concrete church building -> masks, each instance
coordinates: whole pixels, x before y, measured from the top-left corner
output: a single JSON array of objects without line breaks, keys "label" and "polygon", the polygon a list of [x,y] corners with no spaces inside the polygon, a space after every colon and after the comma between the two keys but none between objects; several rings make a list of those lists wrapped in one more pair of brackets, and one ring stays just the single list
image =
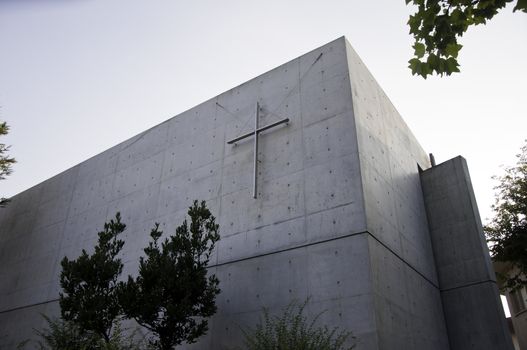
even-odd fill
[{"label": "concrete church building", "polygon": [[180,224],[193,199],[205,199],[220,225],[221,235],[210,270],[218,276],[222,293],[217,297],[218,313],[211,319],[209,332],[200,342],[184,349],[229,349],[242,343],[239,326],[255,324],[264,306],[276,312],[294,299],[302,301],[310,297],[307,312],[313,315],[325,310],[320,323],[349,330],[357,337],[357,349],[410,349],[421,350],[512,349],[465,160],[461,156],[433,167],[428,156],[345,38],[339,38],[199,105],[100,154],[12,198],[12,202],[0,212],[0,349],[12,349],[44,324],[38,313],[57,314],[61,257],[77,257],[81,249],[93,247],[104,222],[120,211],[127,226],[124,251],[125,275],[136,271],[138,257],[147,243],[153,222],[160,222],[168,234]]}]

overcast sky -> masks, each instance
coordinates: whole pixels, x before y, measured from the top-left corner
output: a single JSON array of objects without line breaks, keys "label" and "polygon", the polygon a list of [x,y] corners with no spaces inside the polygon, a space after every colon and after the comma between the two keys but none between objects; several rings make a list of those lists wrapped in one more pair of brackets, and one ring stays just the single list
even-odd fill
[{"label": "overcast sky", "polygon": [[459,155],[467,158],[482,218],[491,217],[490,206],[494,199],[492,175],[501,173],[500,164],[514,164],[515,157],[527,136],[527,72],[525,68],[527,28],[527,14],[513,13],[510,7],[486,25],[471,30],[460,40],[465,46],[460,53],[461,73],[453,77],[423,79],[411,76],[406,64],[412,52],[406,21],[411,11],[402,0],[366,1],[351,0],[299,1],[267,1],[82,0],[0,0],[0,119],[9,122],[11,133],[0,141],[13,145],[10,152],[18,161],[11,176],[0,183],[0,196],[12,196],[124,140],[231,88],[336,38],[345,35],[399,111],[427,152],[433,152],[438,163]]}]

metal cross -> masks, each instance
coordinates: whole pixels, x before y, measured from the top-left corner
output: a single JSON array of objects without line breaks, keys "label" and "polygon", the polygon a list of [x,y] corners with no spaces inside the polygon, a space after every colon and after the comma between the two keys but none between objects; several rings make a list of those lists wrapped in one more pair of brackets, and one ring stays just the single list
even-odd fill
[{"label": "metal cross", "polygon": [[229,144],[236,144],[236,142],[254,135],[254,164],[253,187],[253,198],[257,198],[257,193],[258,157],[258,139],[259,133],[274,127],[285,123],[286,125],[289,121],[289,118],[282,119],[276,122],[259,128],[258,126],[259,122],[259,113],[260,109],[258,101],[256,107],[255,121],[255,125],[254,130],[245,134],[235,138],[227,142]]}]

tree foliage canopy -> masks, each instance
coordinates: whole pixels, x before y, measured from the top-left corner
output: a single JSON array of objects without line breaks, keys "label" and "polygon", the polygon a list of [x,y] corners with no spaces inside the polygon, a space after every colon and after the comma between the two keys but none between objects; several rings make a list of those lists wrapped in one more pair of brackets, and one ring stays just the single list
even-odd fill
[{"label": "tree foliage canopy", "polygon": [[494,217],[490,223],[485,227],[485,231],[492,255],[493,260],[509,263],[512,268],[507,276],[503,276],[505,289],[515,289],[527,284],[527,144],[521,148],[521,153],[517,155],[518,159],[516,166],[512,167],[506,168],[503,176],[497,178],[500,183],[496,188],[497,192],[495,204],[493,205]]},{"label": "tree foliage canopy", "polygon": [[[139,272],[136,278],[128,277],[128,282],[117,282],[124,265],[118,257],[125,242],[118,237],[126,228],[118,212],[115,218],[104,224],[104,230],[98,233],[98,242],[92,255],[83,250],[77,259],[71,260],[66,257],[61,261],[62,269],[60,280],[62,290],[60,294],[61,320],[52,320],[47,317],[48,329],[38,333],[42,339],[41,348],[59,349],[68,348],[79,348],[109,350],[136,349],[170,349],[183,342],[192,343],[207,331],[208,323],[206,318],[216,313],[215,297],[220,291],[218,287],[219,282],[215,275],[208,275],[207,267],[215,244],[219,239],[219,227],[204,202],[194,201],[188,212],[191,220],[190,225],[185,221],[176,230],[175,235],[170,236],[160,243],[162,233],[157,222],[151,232],[152,240],[144,250],[146,256],[139,258]],[[152,336],[147,345],[135,341],[133,335],[125,336],[120,327],[120,322],[123,318],[134,319],[142,326],[149,330]],[[87,343],[82,348],[74,344]]]},{"label": "tree foliage canopy", "polygon": [[459,65],[457,61],[458,54],[462,47],[458,42],[458,38],[462,36],[470,26],[484,24],[493,17],[509,3],[515,2],[514,11],[527,12],[527,0],[406,0],[406,4],[412,4],[417,6],[417,10],[407,21],[415,41],[413,46],[415,57],[408,62],[413,75],[420,75],[425,78],[434,73],[442,76],[444,74],[449,75],[454,72],[459,72]]},{"label": "tree foliage canopy", "polygon": [[214,218],[203,202],[195,201],[188,212],[191,221],[190,225],[185,221],[176,230],[175,235],[168,237],[159,245],[159,240],[162,234],[157,223],[151,232],[152,240],[144,251],[146,256],[140,258],[139,275],[135,279],[129,276],[128,281],[120,285],[120,300],[125,316],[134,319],[157,336],[150,341],[158,349],[170,349],[183,342],[192,343],[209,329],[206,317],[212,316],[216,312],[215,297],[221,291],[218,287],[219,282],[215,275],[207,276],[207,266],[216,242],[219,240],[218,227]]},{"label": "tree foliage canopy", "polygon": [[61,262],[62,268],[60,279],[60,284],[63,290],[60,294],[60,305],[62,318],[73,323],[78,326],[81,332],[93,332],[108,342],[110,341],[112,328],[121,310],[118,300],[117,291],[117,280],[122,271],[123,265],[121,261],[117,256],[125,243],[117,236],[124,231],[126,226],[121,220],[119,212],[115,218],[104,224],[104,230],[98,233],[98,241],[94,252],[91,256],[83,249],[81,254],[76,260],[70,260],[65,256]]},{"label": "tree foliage canopy", "polygon": [[[12,165],[17,161],[13,158],[7,155],[7,153],[10,147],[3,143],[0,143],[0,180],[2,180],[12,173]],[[7,135],[9,131],[9,126],[4,122],[0,122],[0,136]],[[6,205],[9,199],[4,198],[0,198],[0,208]]]}]

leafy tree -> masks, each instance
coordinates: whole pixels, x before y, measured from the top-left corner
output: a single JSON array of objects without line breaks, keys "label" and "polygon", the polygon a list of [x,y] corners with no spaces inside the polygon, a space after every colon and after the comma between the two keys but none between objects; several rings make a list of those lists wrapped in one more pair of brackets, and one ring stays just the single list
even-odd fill
[{"label": "leafy tree", "polygon": [[500,184],[496,187],[497,193],[495,204],[493,205],[494,217],[490,223],[484,228],[494,261],[508,262],[512,268],[507,276],[501,276],[504,280],[504,288],[511,290],[516,289],[527,284],[527,144],[521,148],[521,153],[517,155],[518,159],[516,166],[505,169],[505,174],[498,178]]},{"label": "leafy tree", "polygon": [[459,72],[459,65],[457,61],[458,54],[462,47],[457,40],[473,25],[484,24],[493,17],[509,3],[515,2],[514,11],[522,11],[527,13],[527,0],[406,0],[406,4],[412,4],[417,6],[417,10],[409,19],[408,24],[415,41],[413,46],[415,57],[408,62],[413,75],[420,75],[424,78],[434,73],[442,76],[444,74],[449,75],[454,72]]},{"label": "leafy tree", "polygon": [[60,293],[60,303],[62,319],[73,323],[83,332],[94,332],[108,343],[111,339],[112,329],[121,310],[118,300],[117,291],[117,278],[122,273],[123,264],[117,256],[124,245],[124,241],[118,239],[118,235],[124,231],[126,226],[121,220],[119,212],[115,218],[104,224],[104,230],[98,233],[98,241],[94,252],[91,256],[83,249],[81,254],[76,260],[69,260],[66,256],[61,262],[62,268],[60,282],[63,292]]},{"label": "leafy tree", "polygon": [[[17,161],[13,158],[8,156],[7,153],[10,147],[0,142],[0,180],[3,180],[7,176],[12,173],[12,165]],[[4,122],[0,122],[0,136],[7,135],[9,130],[9,126]],[[7,203],[8,199],[4,198],[0,198],[0,207],[4,207]]]},{"label": "leafy tree", "polygon": [[216,312],[215,297],[220,292],[218,279],[213,275],[207,277],[207,266],[215,243],[219,240],[218,227],[214,217],[206,207],[205,202],[194,201],[188,212],[191,222],[189,227],[186,220],[176,230],[175,235],[165,239],[160,246],[159,241],[162,234],[157,223],[151,232],[152,240],[144,251],[146,256],[140,258],[139,275],[135,279],[129,276],[128,281],[120,285],[120,301],[125,315],[135,320],[156,335],[151,340],[151,344],[159,349],[170,349],[183,342],[192,343],[209,329],[206,318],[211,316]]},{"label": "leafy tree", "polygon": [[307,300],[301,305],[294,301],[287,306],[282,315],[276,316],[270,316],[268,310],[264,308],[263,313],[263,325],[261,322],[253,329],[243,330],[247,350],[273,350],[277,349],[298,350],[349,350],[354,348],[355,344],[350,346],[346,345],[350,339],[355,339],[350,332],[339,332],[337,328],[330,329],[326,326],[317,328],[316,323],[323,312],[315,316],[312,321],[308,321],[307,317],[303,315],[304,310],[307,304]]}]

